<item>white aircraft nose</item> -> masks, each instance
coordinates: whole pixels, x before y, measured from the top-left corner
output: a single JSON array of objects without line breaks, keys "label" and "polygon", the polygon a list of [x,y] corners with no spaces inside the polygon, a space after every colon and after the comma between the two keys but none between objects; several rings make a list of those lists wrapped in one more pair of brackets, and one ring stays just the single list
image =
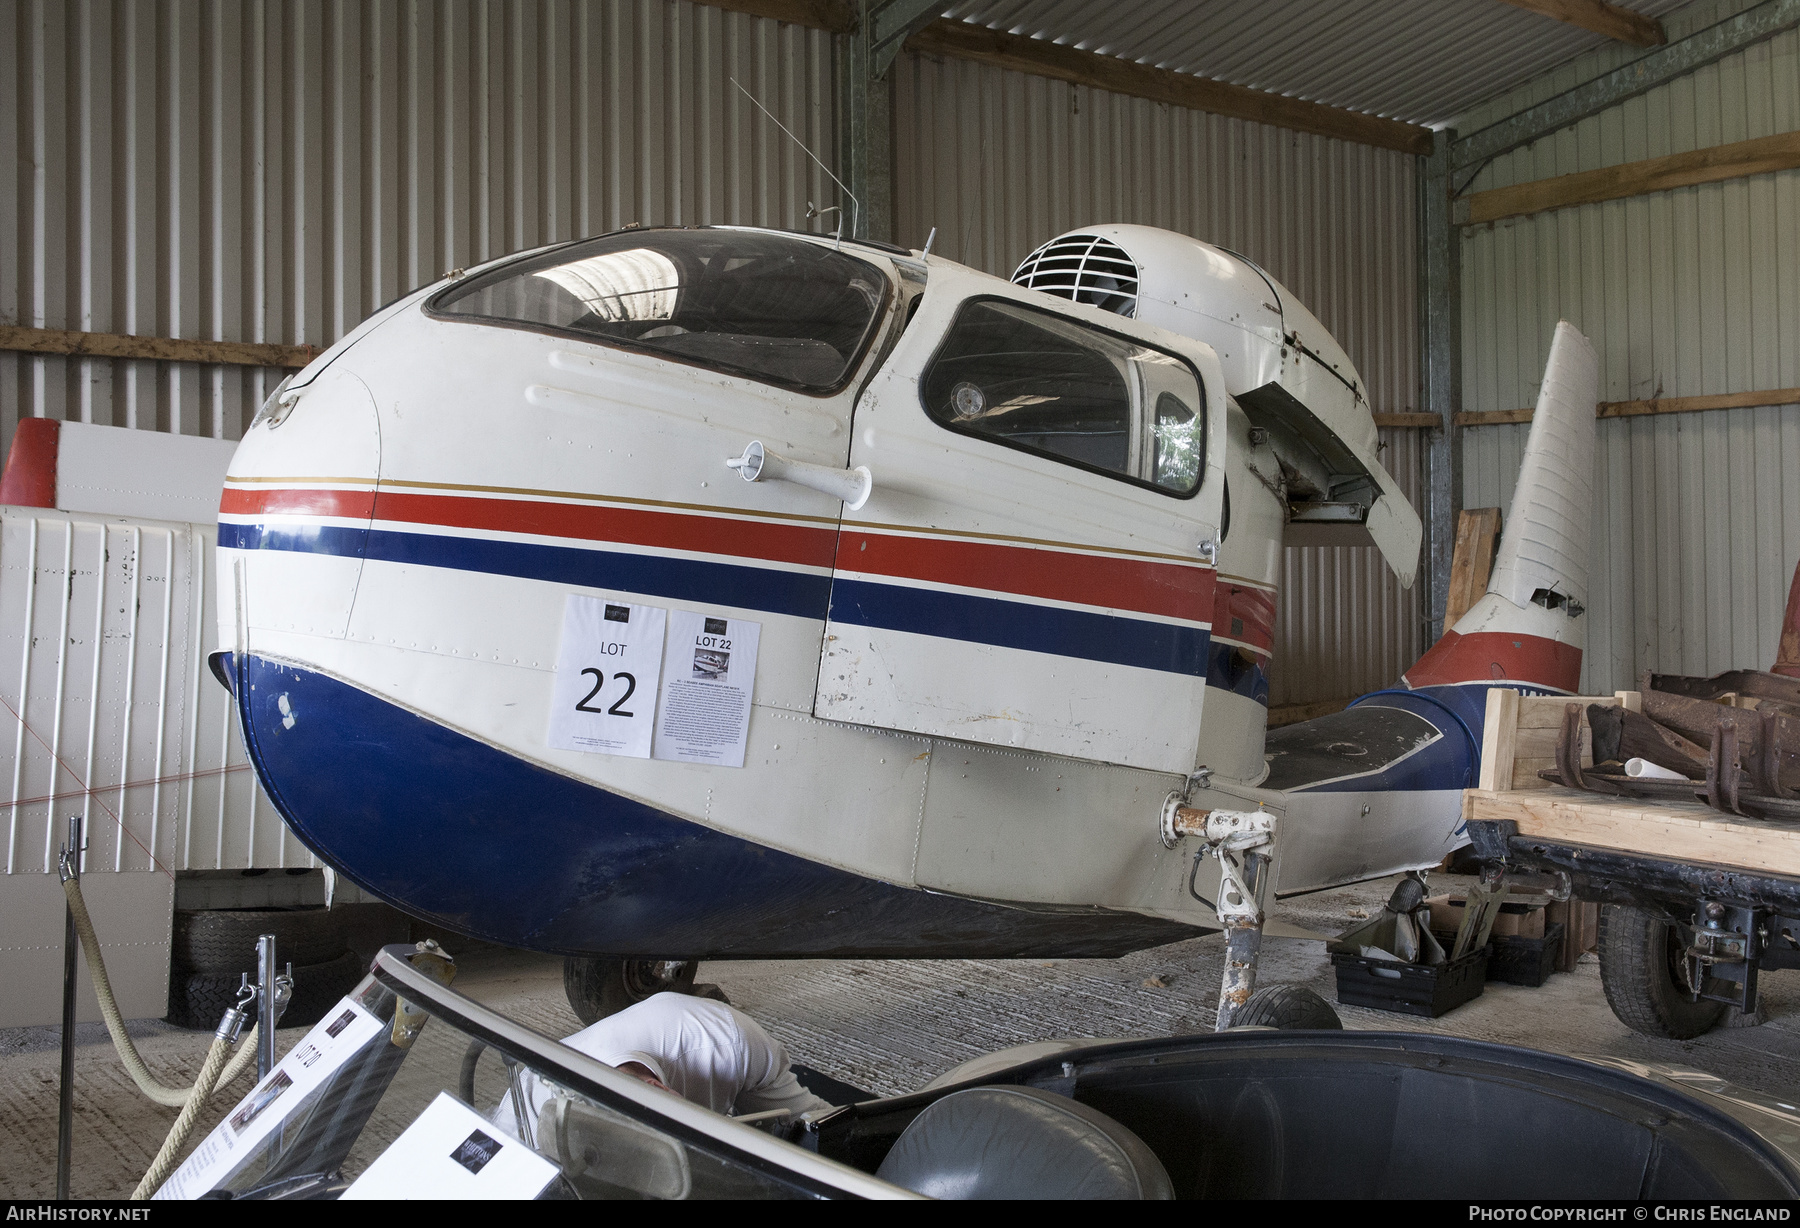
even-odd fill
[{"label": "white aircraft nose", "polygon": [[221,619],[224,643],[234,643],[241,623],[256,648],[259,631],[342,638],[348,625],[364,559],[380,466],[381,442],[375,402],[363,380],[339,362],[299,390],[283,413],[263,417],[245,436],[232,460],[221,502],[219,544],[225,560],[222,576],[242,575],[242,593],[223,585]]}]

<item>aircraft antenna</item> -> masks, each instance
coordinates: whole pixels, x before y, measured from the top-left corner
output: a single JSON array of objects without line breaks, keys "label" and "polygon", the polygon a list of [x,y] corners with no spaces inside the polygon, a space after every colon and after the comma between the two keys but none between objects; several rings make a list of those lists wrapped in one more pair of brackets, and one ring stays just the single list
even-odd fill
[{"label": "aircraft antenna", "polygon": [[[813,151],[793,133],[735,78],[731,77],[730,82],[785,134],[799,146],[839,188],[852,203],[851,228],[854,237],[856,229],[856,222],[860,212],[860,202],[847,187]],[[841,211],[840,212],[840,226],[836,237],[840,248],[842,236]]]}]

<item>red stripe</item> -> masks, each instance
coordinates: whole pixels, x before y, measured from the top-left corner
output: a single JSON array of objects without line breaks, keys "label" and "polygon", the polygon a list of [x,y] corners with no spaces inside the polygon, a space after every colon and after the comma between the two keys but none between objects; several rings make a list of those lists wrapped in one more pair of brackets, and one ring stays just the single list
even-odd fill
[{"label": "red stripe", "polygon": [[343,490],[288,488],[261,490],[245,490],[227,487],[223,491],[220,508],[221,514],[243,515],[254,514],[294,514],[367,520],[371,516],[375,501],[373,490]]},{"label": "red stripe", "polygon": [[1272,653],[1276,604],[1273,592],[1220,580],[1215,590],[1213,614],[1213,634],[1249,645],[1252,651],[1267,655]]},{"label": "red stripe", "polygon": [[1582,652],[1579,647],[1535,635],[1499,632],[1475,632],[1461,635],[1450,630],[1403,677],[1409,688],[1473,682],[1522,682],[1573,693],[1579,686]]},{"label": "red stripe", "polygon": [[840,570],[894,576],[1060,601],[1136,611],[1205,622],[1212,612],[1214,572],[1201,567],[952,539],[865,533],[846,530],[840,540],[837,563]]},{"label": "red stripe", "polygon": [[374,519],[622,543],[649,547],[728,555],[825,568],[830,568],[836,534],[833,528],[736,520],[724,517],[600,505],[541,502],[508,499],[394,493],[383,490],[377,497]]}]

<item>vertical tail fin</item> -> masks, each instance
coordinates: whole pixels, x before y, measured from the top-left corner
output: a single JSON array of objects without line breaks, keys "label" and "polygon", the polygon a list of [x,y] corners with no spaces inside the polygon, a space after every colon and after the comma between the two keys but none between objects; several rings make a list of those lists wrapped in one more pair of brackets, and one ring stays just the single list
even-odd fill
[{"label": "vertical tail fin", "polygon": [[1582,617],[1588,598],[1588,563],[1598,387],[1598,359],[1589,341],[1566,321],[1557,325],[1511,508],[1486,594],[1403,677],[1407,687],[1507,683],[1572,693],[1579,684],[1585,629]]}]

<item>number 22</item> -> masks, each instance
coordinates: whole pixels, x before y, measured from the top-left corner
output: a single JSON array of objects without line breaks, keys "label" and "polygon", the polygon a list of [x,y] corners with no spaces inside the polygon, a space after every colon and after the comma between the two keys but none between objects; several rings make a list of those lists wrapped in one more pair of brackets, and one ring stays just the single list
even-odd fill
[{"label": "number 22", "polygon": [[614,677],[626,681],[627,689],[610,708],[591,707],[588,702],[595,698],[605,685],[605,674],[597,668],[585,668],[580,672],[584,675],[592,675],[595,680],[594,687],[575,706],[578,711],[600,714],[616,715],[631,719],[635,713],[621,710],[621,705],[629,699],[635,691],[636,681],[632,674],[625,672],[617,672]]}]

